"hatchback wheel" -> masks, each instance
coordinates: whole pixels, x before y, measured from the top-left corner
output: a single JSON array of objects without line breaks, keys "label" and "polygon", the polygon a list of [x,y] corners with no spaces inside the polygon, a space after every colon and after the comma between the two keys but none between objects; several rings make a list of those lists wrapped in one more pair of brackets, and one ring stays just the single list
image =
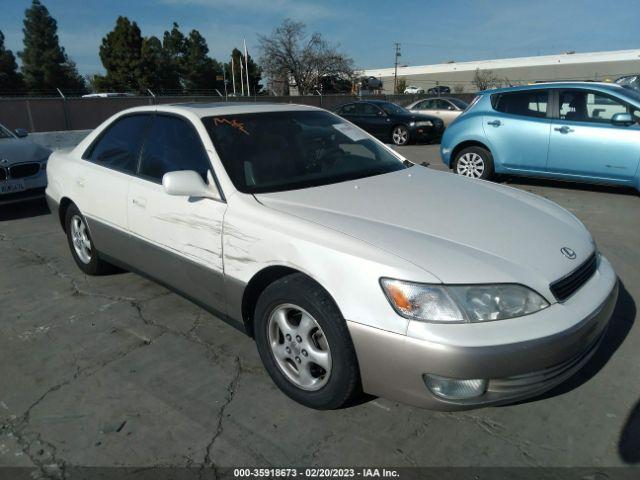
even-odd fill
[{"label": "hatchback wheel", "polygon": [[71,205],[66,211],[65,224],[68,242],[73,258],[80,269],[85,273],[89,275],[102,275],[115,272],[117,268],[106,262],[101,259],[94,245],[86,220],[75,205]]},{"label": "hatchback wheel", "polygon": [[394,144],[400,146],[408,144],[410,138],[409,131],[407,127],[403,125],[398,125],[393,128],[392,133],[392,140]]},{"label": "hatchback wheel", "polygon": [[312,280],[301,274],[293,274],[275,282],[264,291],[258,301],[255,314],[255,336],[258,349],[265,368],[278,387],[287,395],[301,404],[318,409],[330,409],[342,407],[353,399],[359,391],[359,371],[356,357],[346,324],[333,300],[325,290]]},{"label": "hatchback wheel", "polygon": [[454,171],[458,174],[472,178],[489,179],[493,176],[493,157],[489,151],[481,147],[474,147],[466,148],[459,152],[454,161]]}]

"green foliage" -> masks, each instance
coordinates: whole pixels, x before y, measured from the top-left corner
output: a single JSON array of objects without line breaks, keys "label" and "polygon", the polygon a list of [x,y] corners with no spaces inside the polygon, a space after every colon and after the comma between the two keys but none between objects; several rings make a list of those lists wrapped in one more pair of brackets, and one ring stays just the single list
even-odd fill
[{"label": "green foliage", "polygon": [[100,48],[100,58],[107,74],[103,77],[96,77],[95,81],[96,87],[102,90],[109,90],[121,92],[137,91],[140,87],[139,82],[140,78],[144,76],[143,68],[142,53],[143,38],[136,22],[130,22],[128,18],[119,16],[114,29],[103,38]]},{"label": "green foliage", "polygon": [[404,92],[407,87],[407,82],[406,78],[402,77],[398,77],[396,83],[395,94],[404,94]]},{"label": "green foliage", "polygon": [[18,71],[16,60],[12,52],[4,47],[4,34],[0,30],[0,96],[11,95],[19,95],[24,93],[24,85],[22,77]]},{"label": "green foliage", "polygon": [[222,75],[222,69],[219,63],[208,56],[209,51],[205,38],[196,30],[192,30],[185,42],[185,54],[182,64],[183,68],[182,71],[183,75],[182,82],[184,90],[188,93],[200,90],[210,90],[222,87],[222,82],[217,80],[217,76]]},{"label": "green foliage", "polygon": [[23,30],[24,36],[24,49],[18,54],[22,61],[22,73],[27,89],[33,93],[55,93],[56,88],[68,93],[86,93],[86,86],[82,77],[78,74],[75,63],[69,59],[64,50],[60,45],[57,33],[57,22],[50,15],[46,7],[37,0],[33,0],[31,7],[26,10]]}]

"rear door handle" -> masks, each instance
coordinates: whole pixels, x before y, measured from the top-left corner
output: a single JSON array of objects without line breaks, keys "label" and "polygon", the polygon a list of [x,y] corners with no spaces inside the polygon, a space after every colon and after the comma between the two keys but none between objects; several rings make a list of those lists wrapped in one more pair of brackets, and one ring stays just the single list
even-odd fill
[{"label": "rear door handle", "polygon": [[493,121],[486,122],[491,126],[498,127],[501,125],[501,121],[499,120],[495,120]]},{"label": "rear door handle", "polygon": [[133,205],[143,209],[145,209],[147,204],[146,199],[138,197],[132,199],[132,203]]},{"label": "rear door handle", "polygon": [[566,134],[574,131],[574,130],[567,126],[563,126],[561,127],[557,127],[553,129],[563,134]]}]

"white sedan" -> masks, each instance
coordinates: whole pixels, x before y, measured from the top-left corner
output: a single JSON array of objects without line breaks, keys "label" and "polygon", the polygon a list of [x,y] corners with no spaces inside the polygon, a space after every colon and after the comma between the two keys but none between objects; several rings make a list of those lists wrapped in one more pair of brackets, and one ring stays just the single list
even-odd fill
[{"label": "white sedan", "polygon": [[70,152],[55,152],[49,160],[47,198],[66,233],[74,261],[86,274],[104,274],[119,266],[156,280],[253,336],[266,369],[280,390],[304,405],[321,409],[336,408],[351,402],[361,391],[433,409],[460,409],[513,401],[539,394],[574,374],[596,350],[617,301],[617,278],[609,262],[599,254],[589,232],[573,215],[547,200],[514,189],[410,165],[400,155],[354,125],[327,111],[307,106],[221,103],[142,107],[121,112],[105,122]]}]

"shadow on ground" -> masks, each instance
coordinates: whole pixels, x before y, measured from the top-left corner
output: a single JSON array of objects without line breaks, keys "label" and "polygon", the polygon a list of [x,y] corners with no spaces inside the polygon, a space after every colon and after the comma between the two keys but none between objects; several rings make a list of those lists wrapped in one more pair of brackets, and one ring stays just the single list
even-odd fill
[{"label": "shadow on ground", "polygon": [[5,205],[0,207],[0,221],[15,220],[40,216],[49,214],[50,212],[44,199],[39,199],[18,203]]},{"label": "shadow on ground", "polygon": [[548,187],[567,190],[578,191],[583,191],[618,194],[623,195],[638,196],[638,191],[632,187],[616,186],[598,184],[582,183],[556,180],[528,177],[502,176],[497,179],[498,182],[512,186],[530,186]]},{"label": "shadow on ground", "polygon": [[640,401],[636,403],[636,404],[628,417],[621,434],[618,446],[618,451],[621,458],[625,463],[634,464],[640,463]]}]

